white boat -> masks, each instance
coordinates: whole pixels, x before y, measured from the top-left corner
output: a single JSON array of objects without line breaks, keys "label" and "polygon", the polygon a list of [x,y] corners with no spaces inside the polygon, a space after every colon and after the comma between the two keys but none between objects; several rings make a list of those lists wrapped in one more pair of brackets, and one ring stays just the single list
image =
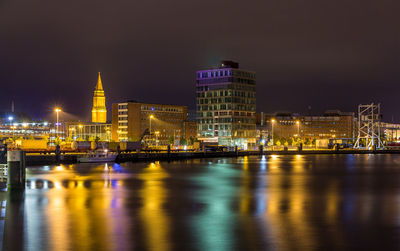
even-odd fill
[{"label": "white boat", "polygon": [[108,150],[98,150],[84,155],[77,158],[78,162],[85,163],[105,162],[114,162],[117,156],[117,154],[108,152]]}]

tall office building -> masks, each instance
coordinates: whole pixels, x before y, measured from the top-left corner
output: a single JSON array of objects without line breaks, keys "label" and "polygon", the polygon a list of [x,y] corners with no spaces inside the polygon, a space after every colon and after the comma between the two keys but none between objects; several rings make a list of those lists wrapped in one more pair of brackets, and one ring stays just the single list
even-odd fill
[{"label": "tall office building", "polygon": [[92,122],[95,123],[106,123],[107,119],[107,112],[105,102],[105,96],[103,88],[100,73],[99,71],[98,76],[98,80],[95,89],[93,98],[92,117]]},{"label": "tall office building", "polygon": [[255,147],[256,141],[256,79],[255,72],[250,71],[239,68],[239,64],[231,61],[222,61],[218,68],[197,71],[196,85],[197,101],[197,109],[198,131],[199,139],[205,142],[212,142],[227,146],[238,146],[245,149]]}]

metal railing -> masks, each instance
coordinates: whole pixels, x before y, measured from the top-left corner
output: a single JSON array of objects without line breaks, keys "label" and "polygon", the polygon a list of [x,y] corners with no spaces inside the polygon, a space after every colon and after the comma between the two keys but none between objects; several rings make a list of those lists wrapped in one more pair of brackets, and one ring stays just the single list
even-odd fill
[{"label": "metal railing", "polygon": [[0,181],[7,181],[7,179],[8,169],[7,164],[0,164]]}]

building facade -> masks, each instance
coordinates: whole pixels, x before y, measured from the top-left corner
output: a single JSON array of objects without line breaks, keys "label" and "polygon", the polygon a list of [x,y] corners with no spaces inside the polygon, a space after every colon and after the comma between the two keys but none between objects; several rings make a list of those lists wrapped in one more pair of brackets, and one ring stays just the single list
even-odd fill
[{"label": "building facade", "polygon": [[98,74],[98,80],[95,89],[93,98],[92,117],[92,123],[106,123],[107,119],[107,111],[105,103],[105,96],[101,79],[100,72]]},{"label": "building facade", "polygon": [[197,71],[196,84],[197,106],[197,126],[199,139],[205,142],[213,142],[219,145],[230,146],[239,146],[245,149],[255,147],[256,143],[256,77],[254,72],[242,69],[239,69],[239,64],[231,61],[222,61],[218,68]]},{"label": "building facade", "polygon": [[392,123],[380,122],[381,133],[384,137],[387,142],[399,142],[400,140],[400,124]]},{"label": "building facade", "polygon": [[[51,123],[45,122],[15,122],[11,124],[9,123],[4,123],[0,125],[0,139],[15,138],[20,138],[20,137],[24,138],[45,139],[43,138],[53,139],[53,141],[56,136],[56,131]],[[59,131],[60,137],[63,134]]]},{"label": "building facade", "polygon": [[270,140],[274,137],[275,141],[279,139],[284,139],[297,138],[314,140],[321,139],[354,139],[356,136],[356,122],[354,113],[350,112],[343,112],[336,110],[330,110],[332,111],[327,111],[322,115],[305,116],[303,115],[288,113],[283,113],[269,114],[261,113],[257,114],[257,134],[259,139]]},{"label": "building facade", "polygon": [[71,139],[74,140],[93,141],[97,140],[100,141],[111,141],[111,124],[103,123],[97,123],[77,122],[65,122],[65,135]]},{"label": "building facade", "polygon": [[112,139],[116,141],[138,141],[142,139],[146,141],[150,145],[158,145],[179,144],[180,141],[187,136],[196,136],[194,135],[188,135],[188,125],[184,126],[187,121],[187,106],[141,103],[133,101],[122,103],[117,103],[112,105]]}]

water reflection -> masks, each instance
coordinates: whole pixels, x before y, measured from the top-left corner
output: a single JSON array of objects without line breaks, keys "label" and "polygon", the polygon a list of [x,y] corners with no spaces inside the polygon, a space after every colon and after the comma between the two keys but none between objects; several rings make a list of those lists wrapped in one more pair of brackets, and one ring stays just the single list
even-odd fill
[{"label": "water reflection", "polygon": [[398,183],[400,176],[400,156],[390,155],[305,155],[283,156],[274,155],[216,159],[179,161],[175,162],[132,163],[100,165],[85,164],[35,167],[27,171],[27,188],[25,193],[15,194],[0,192],[0,239],[4,250],[18,249],[33,250],[184,250],[306,250],[341,249],[363,249],[398,250],[400,246],[400,187]]},{"label": "water reflection", "polygon": [[138,192],[143,204],[139,212],[139,216],[142,222],[144,237],[148,246],[149,250],[155,250],[164,251],[171,250],[171,248],[168,235],[170,230],[169,225],[169,220],[165,213],[163,206],[166,203],[167,191],[164,186],[164,181],[169,175],[162,167],[159,161],[149,164],[138,177],[143,181],[143,186]]}]

